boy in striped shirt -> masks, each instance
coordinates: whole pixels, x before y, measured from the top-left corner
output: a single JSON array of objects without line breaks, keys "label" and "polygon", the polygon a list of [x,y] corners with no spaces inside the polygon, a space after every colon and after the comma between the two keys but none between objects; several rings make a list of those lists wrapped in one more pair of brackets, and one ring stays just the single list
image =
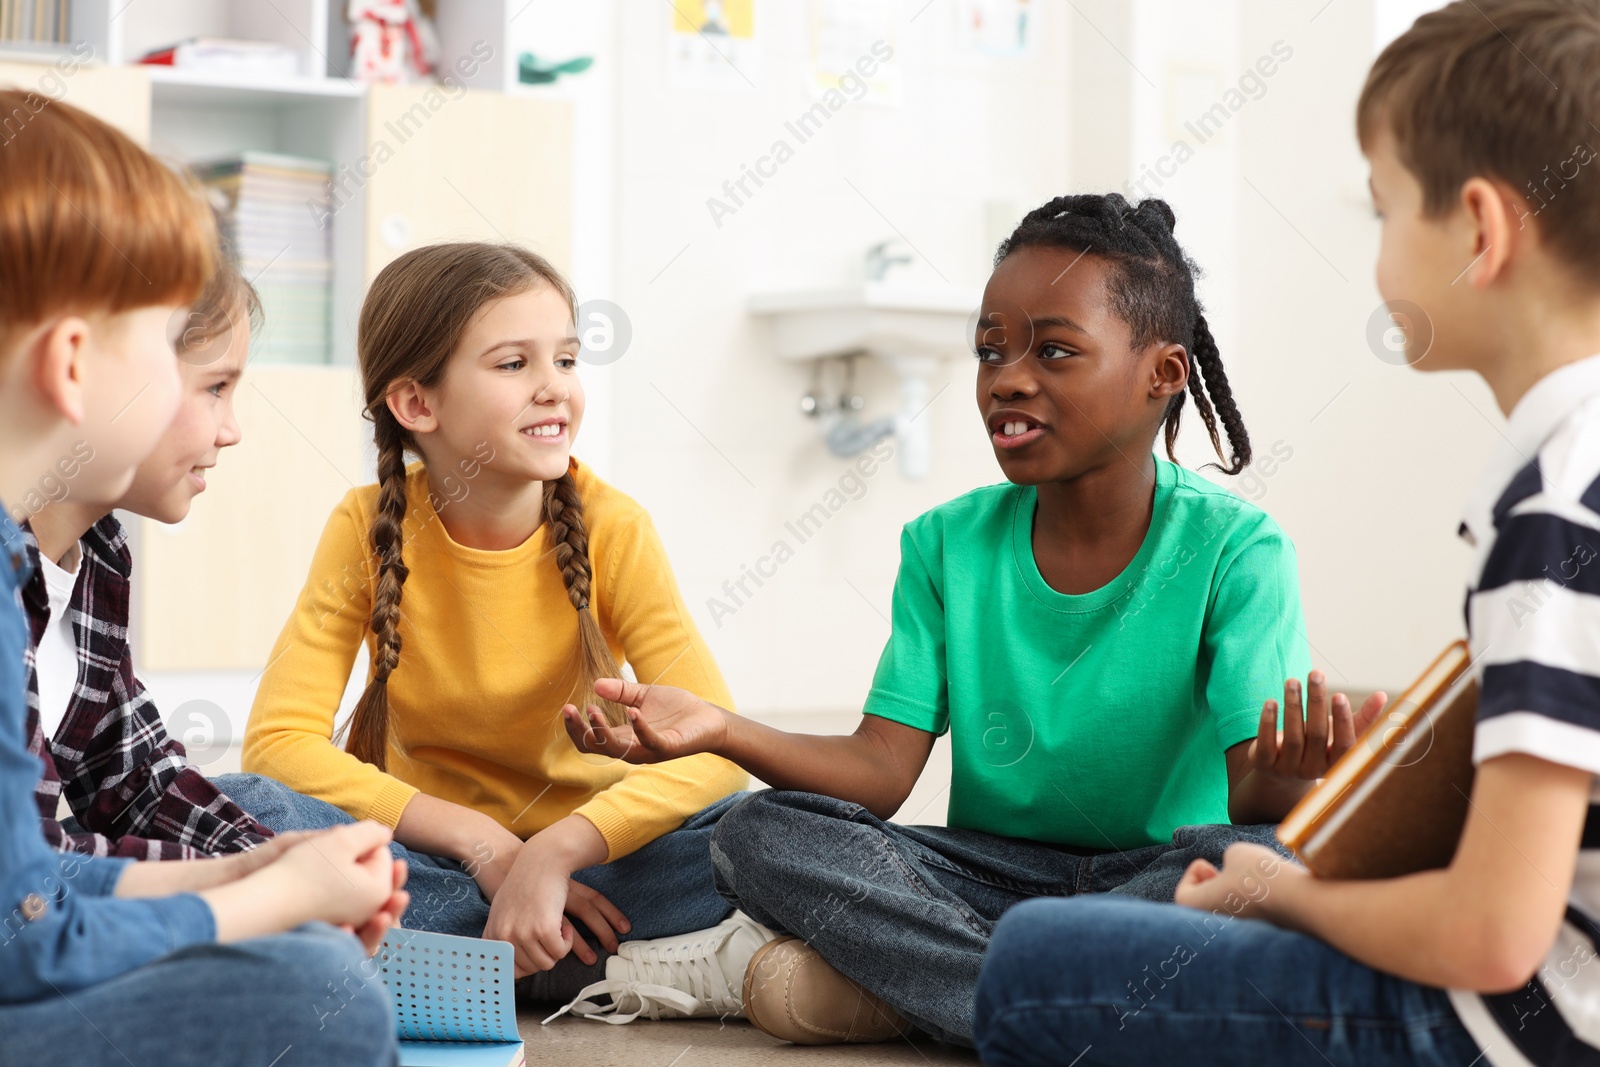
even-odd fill
[{"label": "boy in striped shirt", "polygon": [[1600,0],[1464,0],[1423,16],[1378,57],[1359,100],[1357,125],[1383,230],[1376,275],[1384,299],[1419,304],[1431,329],[1407,332],[1408,358],[1420,370],[1470,369],[1483,376],[1509,420],[1501,442],[1467,503],[1460,532],[1476,552],[1466,605],[1469,639],[1481,686],[1471,810],[1449,867],[1382,881],[1319,880],[1255,844],[1231,846],[1221,871],[1202,860],[1190,866],[1172,906],[1103,897],[1034,901],[1010,911],[998,927],[980,982],[975,1033],[985,1064],[1325,1064],[1549,1067],[1600,1063],[1600,656],[1600,175],[1593,166],[1600,133]]}]

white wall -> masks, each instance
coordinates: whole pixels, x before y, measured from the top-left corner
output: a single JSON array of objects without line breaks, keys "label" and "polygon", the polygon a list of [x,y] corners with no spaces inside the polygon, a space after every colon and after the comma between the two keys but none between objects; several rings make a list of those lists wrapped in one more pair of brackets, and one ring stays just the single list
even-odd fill
[{"label": "white wall", "polygon": [[1236,190],[1241,227],[1239,351],[1229,356],[1245,414],[1258,441],[1287,441],[1295,456],[1267,481],[1261,503],[1283,524],[1298,545],[1309,633],[1314,657],[1335,680],[1356,687],[1404,685],[1445,642],[1464,633],[1462,606],[1470,556],[1456,536],[1462,503],[1504,425],[1490,394],[1475,375],[1422,373],[1378,359],[1368,341],[1367,328],[1380,303],[1373,278],[1379,228],[1366,189],[1367,171],[1354,137],[1354,105],[1375,50],[1372,6],[1335,2],[1310,21],[1323,2],[1243,1],[1241,56],[1254,56],[1282,38],[1296,50],[1263,97],[1242,112],[1240,173],[1255,185]]},{"label": "white wall", "polygon": [[[933,425],[933,474],[914,484],[885,469],[819,533],[732,615],[714,623],[706,602],[759,556],[840,477],[848,464],[830,456],[797,404],[810,379],[804,369],[780,363],[761,327],[743,310],[748,291],[783,284],[817,285],[847,281],[868,245],[901,231],[951,283],[982,287],[992,253],[986,223],[990,201],[1012,201],[1019,212],[1065,190],[1070,172],[1064,124],[1072,70],[1061,61],[1071,44],[1064,8],[1051,4],[1036,13],[1037,46],[1029,57],[1002,60],[961,56],[954,47],[954,5],[905,6],[892,45],[904,79],[901,107],[849,103],[719,229],[704,203],[784,134],[784,124],[812,105],[804,83],[808,42],[807,5],[765,4],[761,69],[727,91],[669,87],[662,39],[672,7],[643,0],[623,0],[618,173],[619,297],[635,324],[633,350],[618,364],[616,481],[652,510],[688,601],[745,711],[859,709],[884,640],[902,523],[971,488],[1001,480],[973,401],[975,362],[944,366],[935,388],[946,387],[923,416]],[[882,368],[862,367],[870,415],[884,414],[894,405],[894,381]]]},{"label": "white wall", "polygon": [[[580,301],[616,299],[616,167],[618,93],[621,75],[614,48],[619,32],[616,0],[587,0],[579,5],[555,0],[532,0],[511,6],[504,52],[506,86],[510,92],[569,100],[574,114],[572,234],[572,281]],[[585,367],[584,381],[587,401],[581,456],[605,478],[614,474],[615,374],[607,367]],[[519,55],[531,51],[542,60],[563,60],[582,55],[596,57],[597,63],[581,75],[561,78],[553,86],[524,87],[514,79]]]}]

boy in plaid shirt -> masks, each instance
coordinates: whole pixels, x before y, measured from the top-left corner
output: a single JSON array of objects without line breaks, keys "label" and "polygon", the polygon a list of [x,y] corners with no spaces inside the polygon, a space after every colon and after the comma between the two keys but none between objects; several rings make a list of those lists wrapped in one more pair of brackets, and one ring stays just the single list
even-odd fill
[{"label": "boy in plaid shirt", "polygon": [[[93,449],[85,443],[55,472],[60,478],[53,502],[24,499],[12,508],[12,519],[24,521],[24,543],[33,573],[21,591],[31,633],[27,656],[29,749],[40,757],[43,772],[36,791],[45,838],[59,850],[147,860],[191,859],[247,851],[273,836],[186,761],[183,745],[168,735],[157,710],[134,671],[128,637],[131,561],[126,532],[110,508],[73,492],[79,468],[95,463]],[[176,344],[184,389],[178,416],[116,506],[169,524],[184,518],[219,450],[239,442],[241,435],[232,411],[232,395],[247,358],[251,325],[261,312],[256,292],[231,264],[222,265],[193,309]],[[57,818],[63,791],[74,814],[64,822]]]}]

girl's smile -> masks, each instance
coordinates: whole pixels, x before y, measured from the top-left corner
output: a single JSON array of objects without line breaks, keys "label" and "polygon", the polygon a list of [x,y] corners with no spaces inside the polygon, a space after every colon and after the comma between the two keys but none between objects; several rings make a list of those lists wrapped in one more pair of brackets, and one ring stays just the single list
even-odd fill
[{"label": "girl's smile", "polygon": [[565,445],[569,443],[566,432],[567,422],[565,418],[557,417],[544,420],[521,428],[518,432],[538,444],[548,444]]}]

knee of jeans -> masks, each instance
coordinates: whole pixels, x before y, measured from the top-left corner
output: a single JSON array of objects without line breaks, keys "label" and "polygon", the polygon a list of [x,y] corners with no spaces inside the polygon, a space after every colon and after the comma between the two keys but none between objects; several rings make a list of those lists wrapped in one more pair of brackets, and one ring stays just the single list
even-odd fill
[{"label": "knee of jeans", "polygon": [[1032,993],[1029,981],[1038,969],[1037,953],[1041,940],[1033,923],[1041,913],[1042,900],[1027,901],[1007,911],[996,927],[985,954],[974,999],[973,1016],[974,1039],[986,1062],[1002,1062],[1005,1058],[999,1051],[1011,1044],[1013,1036],[1006,1022],[1014,1017],[1009,1010],[1015,1002],[1030,1000]]},{"label": "knee of jeans", "polygon": [[784,799],[797,794],[768,789],[749,793],[719,818],[711,833],[711,849],[714,866],[720,861],[743,867],[771,854],[772,835],[788,806]]},{"label": "knee of jeans", "polygon": [[254,817],[258,810],[264,811],[285,804],[287,787],[274,779],[253,773],[232,773],[212,778],[212,784],[224,795]]},{"label": "knee of jeans", "polygon": [[1004,912],[992,935],[987,955],[993,958],[997,953],[1008,959],[1022,953],[1032,953],[1040,950],[1048,938],[1040,935],[1059,924],[1057,908],[1063,901],[1051,898],[1035,898],[1017,904]]},{"label": "knee of jeans", "polygon": [[285,1010],[284,1027],[291,1029],[304,1027],[319,1034],[337,1026],[336,1036],[343,1041],[380,1044],[394,1030],[393,1011],[378,957],[368,957],[357,938],[321,924],[314,924],[265,940],[278,972],[273,985]]},{"label": "knee of jeans", "polygon": [[1049,981],[1063,980],[1068,959],[1095,959],[1107,925],[1115,920],[1106,910],[1123,903],[1112,898],[1090,895],[1071,898],[1038,898],[1021,903],[1005,911],[991,936],[983,970],[993,984],[1021,992],[1017,987],[1038,976]]},{"label": "knee of jeans", "polygon": [[341,978],[349,973],[361,978],[381,975],[378,959],[368,957],[361,942],[354,935],[322,922],[311,922],[292,930],[254,943],[265,948],[277,963],[291,966],[303,972],[308,980]]}]

